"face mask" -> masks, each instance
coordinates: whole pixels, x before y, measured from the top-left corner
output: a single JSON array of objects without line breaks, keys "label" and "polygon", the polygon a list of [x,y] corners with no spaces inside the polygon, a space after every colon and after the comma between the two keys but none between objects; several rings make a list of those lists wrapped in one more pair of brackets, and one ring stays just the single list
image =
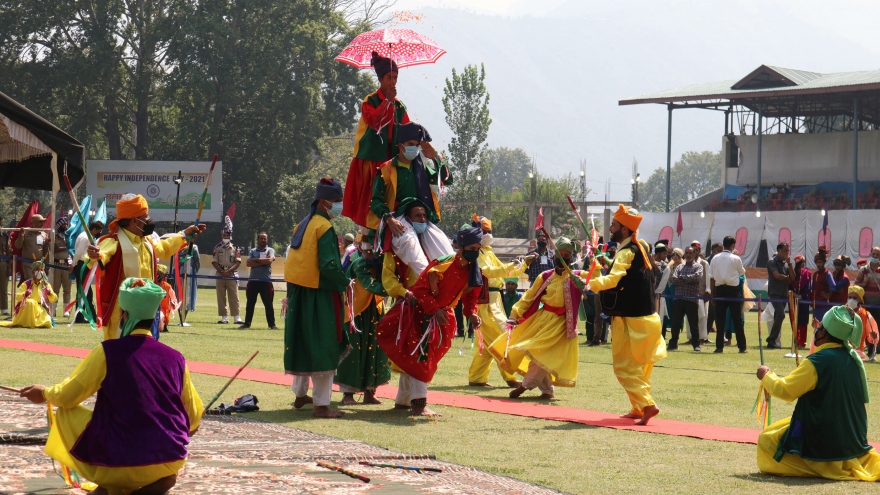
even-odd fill
[{"label": "face mask", "polygon": [[542,249],[546,248],[547,244],[547,242],[544,242],[538,241],[537,244],[538,247]]},{"label": "face mask", "polygon": [[869,261],[873,264],[880,264],[880,258],[871,257]]},{"label": "face mask", "polygon": [[141,221],[143,225],[142,226],[142,231],[144,237],[152,235],[155,230],[155,223],[150,219],[147,221]]},{"label": "face mask", "polygon": [[405,159],[410,161],[414,159],[418,155],[420,151],[420,146],[416,145],[417,146],[404,146],[405,149],[403,155]]},{"label": "face mask", "polygon": [[342,212],[343,207],[343,203],[341,202],[334,202],[330,208],[327,213],[330,218],[336,218],[340,216]]},{"label": "face mask", "polygon": [[33,273],[33,276],[34,280],[40,281],[43,277],[43,272],[41,271],[37,271]]},{"label": "face mask", "polygon": [[414,229],[417,234],[421,234],[425,232],[427,230],[428,224],[425,222],[412,222],[412,225]]},{"label": "face mask", "polygon": [[847,306],[853,310],[858,309],[859,304],[858,300],[853,298],[849,298],[847,302]]},{"label": "face mask", "polygon": [[483,234],[481,241],[481,245],[484,246],[491,246],[493,239],[493,238],[492,234]]},{"label": "face mask", "polygon": [[571,267],[572,263],[572,258],[564,258],[556,257],[556,265],[560,267],[563,266],[562,263],[563,259],[567,266]]},{"label": "face mask", "polygon": [[224,245],[228,245],[231,241],[232,240],[228,238],[224,238],[223,237],[222,242]]},{"label": "face mask", "polygon": [[478,259],[479,253],[479,251],[475,251],[465,250],[462,253],[462,257],[469,262],[474,262]]}]

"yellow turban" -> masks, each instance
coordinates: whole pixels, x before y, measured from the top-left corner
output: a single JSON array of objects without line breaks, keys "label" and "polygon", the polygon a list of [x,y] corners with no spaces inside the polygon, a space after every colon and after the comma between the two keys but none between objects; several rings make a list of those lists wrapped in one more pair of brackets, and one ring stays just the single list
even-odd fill
[{"label": "yellow turban", "polygon": [[638,228],[642,220],[642,216],[634,209],[627,209],[623,204],[619,204],[619,208],[615,213],[613,218],[618,221],[622,225],[626,227],[634,233]]},{"label": "yellow turban", "polygon": [[849,294],[850,293],[855,293],[859,298],[860,302],[864,304],[864,289],[861,287],[857,285],[850,285],[848,289]]},{"label": "yellow turban", "polygon": [[117,230],[119,219],[130,219],[138,217],[148,213],[148,204],[146,199],[141,195],[125,194],[116,204],[116,219],[111,222],[109,226],[110,233]]}]

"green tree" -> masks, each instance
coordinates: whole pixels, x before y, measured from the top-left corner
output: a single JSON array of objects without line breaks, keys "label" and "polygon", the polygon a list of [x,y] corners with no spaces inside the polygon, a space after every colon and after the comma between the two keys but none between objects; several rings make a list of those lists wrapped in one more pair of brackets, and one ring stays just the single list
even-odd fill
[{"label": "green tree", "polygon": [[[479,158],[486,149],[486,140],[492,120],[489,116],[489,94],[485,85],[485,68],[482,63],[479,70],[475,65],[467,65],[460,75],[453,67],[451,79],[447,78],[443,93],[442,101],[446,115],[446,121],[453,134],[448,149],[451,161],[457,171],[456,184],[460,184],[458,190],[464,190],[469,184],[468,176],[471,167],[478,165]],[[488,178],[486,173],[480,174]]]},{"label": "green tree", "polygon": [[490,171],[487,175],[489,179],[489,184],[493,191],[510,191],[514,188],[522,187],[532,167],[531,159],[522,148],[513,149],[502,147],[486,150],[481,159],[482,163],[487,164]]},{"label": "green tree", "polygon": [[[676,161],[671,169],[670,192],[670,210],[720,187],[722,169],[720,152],[705,151],[701,152],[690,151],[683,154],[680,160]],[[666,203],[666,169],[662,167],[655,170],[644,184],[640,185],[639,192],[640,207],[644,211],[660,212],[665,211]]]}]

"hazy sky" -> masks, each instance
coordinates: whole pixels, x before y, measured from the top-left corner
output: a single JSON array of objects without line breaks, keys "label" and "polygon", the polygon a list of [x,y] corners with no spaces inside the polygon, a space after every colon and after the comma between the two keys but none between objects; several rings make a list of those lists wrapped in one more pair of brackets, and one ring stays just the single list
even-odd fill
[{"label": "hazy sky", "polygon": [[[393,9],[425,14],[422,22],[402,25],[431,36],[449,51],[437,64],[403,69],[399,92],[414,118],[428,127],[442,149],[452,135],[445,123],[441,102],[444,79],[465,65],[485,63],[492,121],[488,146],[521,147],[537,157],[540,170],[550,174],[577,173],[580,159],[587,160],[593,199],[600,199],[605,179],[612,182],[612,198],[628,198],[631,161],[637,157],[643,179],[658,167],[666,167],[666,108],[660,105],[618,106],[620,99],[696,83],[741,78],[762,64],[822,72],[872,70],[880,68],[880,43],[876,43],[876,21],[880,16],[880,2],[848,0],[828,1],[807,0],[707,2],[703,0],[641,0],[617,2],[574,0],[399,0]],[[724,125],[722,113],[690,109],[674,112],[672,157],[674,161],[686,151],[719,150]]]}]

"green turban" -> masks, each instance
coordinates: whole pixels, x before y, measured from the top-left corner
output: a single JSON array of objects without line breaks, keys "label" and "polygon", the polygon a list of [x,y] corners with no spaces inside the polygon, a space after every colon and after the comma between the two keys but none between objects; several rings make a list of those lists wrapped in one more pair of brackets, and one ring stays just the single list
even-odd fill
[{"label": "green turban", "polygon": [[519,278],[517,277],[507,277],[509,278],[504,278],[505,285],[507,283],[514,283],[518,284],[519,280]]},{"label": "green turban", "polygon": [[558,250],[566,250],[574,254],[578,253],[581,249],[581,245],[578,240],[573,240],[563,236],[558,239],[555,244]]},{"label": "green turban", "polygon": [[151,320],[155,318],[158,309],[166,294],[162,288],[150,280],[132,277],[124,280],[120,288],[118,299],[119,307],[129,315],[123,324],[121,336],[124,337],[130,334],[136,325],[142,320]]},{"label": "green turban", "polygon": [[851,356],[858,364],[862,381],[862,386],[865,399],[865,403],[869,403],[869,395],[864,364],[852,346],[852,342],[861,342],[863,327],[861,318],[856,315],[847,306],[835,306],[826,313],[822,320],[822,327],[831,335],[843,341]]}]

